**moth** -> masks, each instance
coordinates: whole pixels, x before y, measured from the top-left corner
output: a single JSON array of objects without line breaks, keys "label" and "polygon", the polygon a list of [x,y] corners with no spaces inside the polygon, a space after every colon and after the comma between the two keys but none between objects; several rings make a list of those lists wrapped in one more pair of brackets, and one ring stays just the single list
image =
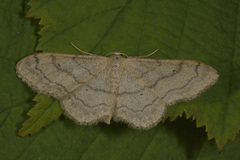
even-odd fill
[{"label": "moth", "polygon": [[[75,55],[52,53],[41,53],[29,56],[21,60],[16,66],[16,70],[17,76],[30,86],[36,92],[45,94],[53,97],[59,100],[66,115],[80,125],[91,125],[100,122],[104,122],[110,124],[111,119],[128,123],[131,127],[141,129],[148,129],[154,127],[161,121],[167,106],[174,104],[177,102],[191,100],[216,82],[218,75],[217,71],[210,66],[194,60],[185,60],[177,59],[173,60],[163,59],[146,59],[147,56],[137,57],[127,57],[125,54],[117,52],[111,53],[107,56],[96,55],[77,49],[88,55]],[[152,52],[149,56],[156,52]]]}]

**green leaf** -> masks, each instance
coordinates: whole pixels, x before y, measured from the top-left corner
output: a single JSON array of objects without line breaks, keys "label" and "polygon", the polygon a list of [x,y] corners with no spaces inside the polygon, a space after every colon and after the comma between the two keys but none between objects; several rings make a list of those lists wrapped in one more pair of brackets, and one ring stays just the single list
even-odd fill
[{"label": "green leaf", "polygon": [[30,134],[30,135],[34,135],[36,133],[43,127],[45,127],[53,121],[58,119],[62,113],[62,109],[61,109],[59,104],[58,101],[54,100],[51,98],[44,95],[37,95],[33,100],[37,102],[38,102],[27,114],[31,117],[21,125],[23,125],[23,127],[19,130],[18,135],[19,135],[23,137]]},{"label": "green leaf", "polygon": [[224,147],[224,151],[220,152],[217,154],[215,153],[219,150],[218,149],[215,145],[213,140],[209,141],[205,140],[199,153],[198,156],[197,160],[216,160],[214,159],[223,160],[229,159],[234,160],[238,160],[240,157],[240,152],[236,152],[238,149],[239,151],[240,141],[239,137],[233,142],[228,142],[225,148]]},{"label": "green leaf", "polygon": [[238,82],[240,78],[237,73],[239,70],[239,52],[238,48],[239,46],[238,13],[238,4],[226,5],[223,1],[219,2],[197,1],[150,1],[146,2],[140,1],[116,1],[112,2],[104,1],[86,2],[71,0],[68,3],[52,1],[47,5],[43,2],[33,0],[30,4],[32,7],[28,14],[30,17],[40,18],[40,24],[45,26],[40,33],[42,37],[36,49],[51,52],[77,53],[69,43],[73,42],[78,45],[81,49],[95,53],[104,54],[115,51],[119,51],[131,55],[143,55],[152,51],[157,48],[161,48],[159,54],[152,56],[158,58],[192,59],[201,61],[210,65],[217,69],[220,75],[218,83],[195,100],[177,105],[169,107],[168,114],[172,120],[181,115],[184,111],[188,118],[193,116],[197,121],[197,127],[206,126],[209,139],[215,138],[220,150],[226,143],[228,139],[234,139],[240,128],[240,104],[238,100],[240,96],[238,93],[240,86]]},{"label": "green leaf", "polygon": [[[163,1],[154,0],[146,1],[110,1],[98,0],[94,1],[54,0],[31,1],[31,9],[28,16],[40,18],[39,20],[25,19],[24,16],[27,10],[26,1],[18,0],[8,1],[0,0],[0,18],[1,22],[0,29],[0,118],[0,159],[114,159],[239,159],[240,142],[238,137],[234,138],[239,129],[239,90],[240,86],[239,63],[239,20],[238,1],[234,0],[192,1],[183,0]],[[112,122],[110,125],[101,124],[87,127],[77,125],[70,120],[64,118],[53,123],[34,136],[21,138],[15,135],[17,130],[21,127],[21,123],[28,119],[27,113],[34,105],[32,99],[36,94],[16,77],[15,70],[16,63],[24,57],[33,53],[34,47],[45,52],[55,52],[80,54],[70,45],[71,41],[80,48],[86,51],[104,55],[109,52],[120,51],[130,56],[145,55],[158,48],[161,50],[150,58],[191,59],[201,61],[212,66],[217,69],[220,75],[219,81],[195,100],[168,107],[167,117],[176,121],[171,122],[167,120],[156,127],[147,131],[141,131],[128,128],[126,124]],[[37,21],[42,25],[40,40],[36,38],[39,27]],[[185,117],[197,119],[195,121],[186,120]],[[217,150],[220,149],[225,145],[220,155]],[[209,138],[216,139],[207,141],[207,133]],[[235,140],[232,142],[225,142],[229,139]],[[215,140],[219,146],[215,145]]]}]

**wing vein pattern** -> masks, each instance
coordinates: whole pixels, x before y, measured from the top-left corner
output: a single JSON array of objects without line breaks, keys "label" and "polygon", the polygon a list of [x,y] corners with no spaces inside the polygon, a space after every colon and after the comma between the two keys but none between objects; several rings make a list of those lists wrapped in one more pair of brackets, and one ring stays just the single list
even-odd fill
[{"label": "wing vein pattern", "polygon": [[47,94],[59,100],[66,115],[80,125],[88,125],[95,124],[99,122],[104,122],[109,124],[111,119],[124,122],[133,128],[148,129],[155,126],[162,120],[167,106],[180,101],[186,101],[194,98],[206,89],[215,83],[218,78],[216,70],[205,64],[192,60],[160,60],[136,58],[132,57],[124,58],[121,53],[113,53],[111,57],[82,55],[73,55],[53,53],[42,53],[29,56],[21,60],[16,67],[17,75],[32,88],[39,93]]}]

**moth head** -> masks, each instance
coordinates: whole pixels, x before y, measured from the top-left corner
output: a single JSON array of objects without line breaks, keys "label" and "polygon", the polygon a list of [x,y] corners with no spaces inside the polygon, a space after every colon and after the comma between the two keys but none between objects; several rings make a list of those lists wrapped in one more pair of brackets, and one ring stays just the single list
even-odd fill
[{"label": "moth head", "polygon": [[110,52],[112,53],[108,53],[108,54],[104,56],[108,57],[112,56],[115,57],[121,57],[125,58],[129,57],[125,54],[120,52]]}]

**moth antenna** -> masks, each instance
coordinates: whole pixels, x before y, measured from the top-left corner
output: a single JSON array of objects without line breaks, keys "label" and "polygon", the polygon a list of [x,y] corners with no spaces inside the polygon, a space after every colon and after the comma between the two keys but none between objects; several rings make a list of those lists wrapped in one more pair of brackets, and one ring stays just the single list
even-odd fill
[{"label": "moth antenna", "polygon": [[94,55],[95,55],[95,54],[84,51],[80,49],[71,42],[71,45],[76,49],[82,53],[89,55],[92,55],[90,56]]},{"label": "moth antenna", "polygon": [[157,49],[151,53],[147,55],[141,56],[139,56],[137,57],[144,58],[151,56],[156,53],[159,49],[160,48]]}]

